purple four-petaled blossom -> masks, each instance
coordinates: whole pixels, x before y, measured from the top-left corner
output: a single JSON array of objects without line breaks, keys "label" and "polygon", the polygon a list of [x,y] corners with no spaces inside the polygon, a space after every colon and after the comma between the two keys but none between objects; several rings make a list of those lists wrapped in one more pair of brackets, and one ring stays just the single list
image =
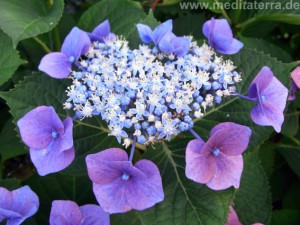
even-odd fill
[{"label": "purple four-petaled blossom", "polygon": [[30,111],[17,122],[22,140],[30,149],[30,156],[33,163],[36,167],[38,172],[41,176],[59,171],[67,167],[74,160],[75,154],[73,143],[72,131],[73,123],[72,118],[68,117],[62,122],[56,113],[53,107],[40,106]]},{"label": "purple four-petaled blossom", "polygon": [[288,90],[273,74],[269,67],[265,66],[262,69],[255,78],[251,84],[248,90],[248,95],[249,97],[257,100],[258,104],[252,108],[251,113],[251,117],[254,122],[259,125],[264,126],[273,126],[276,132],[280,132],[282,124],[284,120],[284,116],[283,111],[285,108],[288,94]]},{"label": "purple four-petaled blossom", "polygon": [[173,27],[171,18],[158,26],[152,31],[150,27],[146,25],[142,24],[137,24],[137,27],[139,35],[142,41],[147,44],[152,42],[156,45],[158,45],[160,41],[166,33],[171,32]]},{"label": "purple four-petaled blossom", "polygon": [[238,52],[243,46],[243,43],[234,38],[233,39],[233,34],[231,29],[226,19],[216,19],[212,18],[211,20],[205,22],[202,29],[204,36],[208,39],[209,45],[213,48],[218,52],[224,54],[234,54]]},{"label": "purple four-petaled blossom", "polygon": [[159,43],[159,48],[160,50],[169,54],[174,54],[179,57],[186,55],[189,50],[190,46],[190,39],[186,37],[178,37],[171,32],[167,32],[162,38],[160,42]]},{"label": "purple four-petaled blossom", "polygon": [[156,165],[152,162],[148,160],[140,160],[133,166],[131,162],[128,159],[128,155],[124,150],[116,148],[111,148],[95,154],[88,155],[86,158],[86,162],[89,176],[93,183],[93,191],[99,203],[103,210],[109,213],[121,213],[126,212],[132,209],[141,210],[151,207],[157,203],[163,201],[164,195],[160,173]]},{"label": "purple four-petaled blossom", "polygon": [[110,32],[111,31],[110,27],[109,20],[107,19],[96,27],[92,32],[93,33],[87,33],[90,38],[92,42],[97,41],[103,43],[106,41],[111,41],[117,38],[115,34]]},{"label": "purple four-petaled blossom", "polygon": [[[238,217],[237,214],[232,206],[229,206],[230,211],[228,215],[228,223],[227,221],[226,225],[242,225],[241,222],[240,222]],[[254,225],[264,225],[260,223],[253,223],[255,224],[251,224]]]},{"label": "purple four-petaled blossom", "polygon": [[41,61],[38,68],[50,76],[54,78],[61,79],[66,78],[71,72],[73,62],[76,63],[80,56],[86,54],[91,44],[90,39],[86,32],[83,31],[76,27],[74,27],[65,39],[60,52],[56,52],[50,53],[44,56]]},{"label": "purple four-petaled blossom", "polygon": [[26,218],[30,217],[36,213],[39,207],[39,200],[37,195],[31,190],[29,186],[25,186],[15,190],[10,191],[4,188],[0,187],[0,222],[6,219],[7,221],[6,225],[18,225],[22,223]]},{"label": "purple four-petaled blossom", "polygon": [[214,190],[222,190],[234,186],[235,188],[239,188],[240,180],[243,168],[243,161],[242,154],[247,148],[251,134],[250,128],[230,122],[225,122],[215,126],[211,131],[209,140],[205,143],[200,137],[189,142],[186,149],[186,176],[190,179],[198,183],[205,184],[210,188]]},{"label": "purple four-petaled blossom", "polygon": [[292,71],[291,76],[291,83],[290,94],[288,98],[288,100],[292,101],[296,99],[296,91],[300,89],[300,66],[297,67]]},{"label": "purple four-petaled blossom", "polygon": [[52,206],[50,216],[50,225],[109,225],[110,221],[109,214],[103,211],[103,210],[100,206],[91,204],[84,205],[79,207],[75,202],[66,200],[56,200],[52,202]]}]

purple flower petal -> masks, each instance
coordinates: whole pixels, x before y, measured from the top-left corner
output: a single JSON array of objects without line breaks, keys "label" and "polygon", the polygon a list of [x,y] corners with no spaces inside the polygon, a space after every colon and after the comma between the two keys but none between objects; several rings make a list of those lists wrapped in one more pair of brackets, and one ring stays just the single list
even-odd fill
[{"label": "purple flower petal", "polygon": [[106,20],[97,26],[92,32],[94,35],[101,37],[105,37],[109,35],[110,33],[110,25],[108,19]]},{"label": "purple flower petal", "polygon": [[253,121],[257,124],[263,126],[273,126],[276,132],[280,133],[282,124],[283,124],[284,118],[283,112],[276,107],[266,102],[265,103],[259,104],[253,107],[251,111],[250,115]]},{"label": "purple flower petal", "polygon": [[188,178],[196,182],[204,184],[208,182],[212,177],[215,171],[214,161],[214,157],[212,156],[210,151],[202,151],[205,143],[206,142],[195,139],[188,143],[186,150],[186,166],[185,173],[187,177]]},{"label": "purple flower petal", "polygon": [[71,149],[66,149],[63,151],[61,151],[59,142],[53,141],[45,148],[43,149],[30,149],[30,156],[33,163],[37,169],[38,172],[40,176],[43,176],[48,174],[57,172],[62,170],[69,166],[71,164],[75,157],[75,151],[74,147],[69,148]]},{"label": "purple flower petal", "polygon": [[39,70],[44,72],[50,76],[54,78],[61,79],[68,77],[71,72],[72,66],[72,62],[70,62],[70,57],[64,53],[57,52],[53,52],[48,54],[43,57],[38,67]]},{"label": "purple flower petal", "polygon": [[74,27],[65,39],[61,49],[61,52],[64,53],[70,57],[73,57],[75,62],[76,61],[77,61],[80,56],[86,54],[91,44],[90,40],[87,34],[83,31],[76,27]]},{"label": "purple flower petal", "polygon": [[216,19],[212,18],[212,19],[204,23],[202,30],[204,35],[208,40],[209,41],[209,45],[214,48],[219,52],[225,54],[234,54],[238,52],[243,46],[243,44],[239,41],[233,38],[232,30],[231,29],[226,19]]},{"label": "purple flower petal", "polygon": [[60,151],[64,151],[73,147],[73,121],[71,117],[67,117],[64,121],[63,123],[64,127],[64,133],[58,134],[56,141],[59,142],[59,147]]},{"label": "purple flower petal", "polygon": [[92,181],[98,184],[104,184],[109,183],[119,178],[123,175],[123,171],[120,171],[112,167],[112,162],[124,162],[128,161],[128,156],[126,152],[124,150],[116,148],[111,148],[106,150],[105,150],[95,154],[91,154],[86,157],[86,162],[89,176]]},{"label": "purple flower petal", "polygon": [[82,216],[81,224],[84,225],[110,225],[110,218],[108,213],[104,212],[102,208],[101,207],[96,205],[89,204],[79,207],[79,208],[81,212]]},{"label": "purple flower petal", "polygon": [[293,71],[292,70],[291,77],[295,84],[298,88],[299,90],[300,88],[300,66],[296,67]]},{"label": "purple flower petal", "polygon": [[56,200],[52,202],[52,206],[50,214],[50,225],[80,225],[81,223],[81,219],[82,217],[81,212],[78,206],[75,202],[62,200]]},{"label": "purple flower petal", "polygon": [[165,34],[172,31],[173,27],[172,20],[170,19],[166,21],[155,28],[153,32],[154,38],[155,39],[154,43],[157,44],[159,43],[162,38],[163,38]]},{"label": "purple flower petal", "polygon": [[252,133],[250,128],[249,127],[230,122],[225,122],[217,125],[212,129],[210,134],[211,136],[204,148],[205,149],[211,149],[212,147],[218,149],[224,154],[230,156],[238,155],[243,153],[246,149],[249,143],[249,141],[251,134]]},{"label": "purple flower petal", "polygon": [[142,24],[137,24],[136,27],[137,25],[138,32],[140,37],[143,42],[147,44],[153,42],[155,42],[155,38],[153,32],[149,26]]},{"label": "purple flower petal", "polygon": [[183,56],[188,52],[190,45],[190,40],[189,38],[181,37],[177,37],[171,32],[167,33],[166,33],[159,43],[159,46],[160,50],[169,54],[173,53],[174,54],[178,56],[178,57]]},{"label": "purple flower petal", "polygon": [[117,213],[126,212],[132,209],[142,210],[152,206],[163,199],[163,193],[160,175],[156,165],[147,160],[140,160],[134,167],[128,159],[127,153],[124,150],[112,148],[113,149],[108,149],[96,154],[88,155],[86,159],[89,177],[93,182],[93,190],[98,201],[104,211],[111,213]]},{"label": "purple flower petal", "polygon": [[266,89],[270,84],[273,79],[274,76],[272,71],[271,71],[269,67],[265,66],[261,69],[261,70],[256,76],[254,80],[252,82],[249,89],[248,90],[248,96],[253,98],[257,98],[264,89]]},{"label": "purple flower petal", "polygon": [[298,88],[297,87],[293,80],[292,80],[290,85],[290,89],[289,93],[290,91],[288,98],[289,101],[294,101],[296,98],[296,92]]},{"label": "purple flower petal", "polygon": [[228,217],[228,223],[225,225],[242,225],[239,220],[237,215],[233,207],[231,206],[229,206],[230,210]]},{"label": "purple flower petal", "polygon": [[145,179],[138,179],[138,177],[133,177],[132,181],[128,182],[128,186],[126,188],[126,192],[125,192],[127,200],[132,208],[136,210],[143,210],[151,207],[157,203],[163,201],[164,195],[160,173],[156,165],[152,162],[148,160],[139,160],[135,165],[135,167],[144,173],[148,177]]},{"label": "purple flower petal", "polygon": [[51,142],[53,138],[52,136],[52,132],[62,133],[64,128],[62,123],[52,107],[40,106],[30,111],[17,122],[20,132],[21,137],[24,143],[31,148],[41,149],[46,147]]},{"label": "purple flower petal", "polygon": [[214,190],[223,190],[229,188],[230,186],[234,186],[235,188],[239,188],[240,180],[243,169],[243,160],[242,155],[233,156],[229,156],[225,155],[221,152],[218,156],[215,157],[215,171],[214,175],[210,181],[205,184],[210,188]]}]

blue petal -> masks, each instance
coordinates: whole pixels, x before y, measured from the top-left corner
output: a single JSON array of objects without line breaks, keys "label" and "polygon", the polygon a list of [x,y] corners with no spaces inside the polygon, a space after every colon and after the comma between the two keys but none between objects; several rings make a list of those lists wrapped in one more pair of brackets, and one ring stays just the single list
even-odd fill
[{"label": "blue petal", "polygon": [[148,43],[155,42],[154,34],[153,33],[149,26],[142,24],[137,24],[136,27],[137,25],[138,32],[140,37],[143,42],[147,44]]},{"label": "blue petal", "polygon": [[155,44],[158,44],[166,33],[171,32],[173,27],[172,23],[172,19],[170,19],[166,21],[155,28],[153,32],[155,41]]},{"label": "blue petal", "polygon": [[105,37],[109,35],[110,33],[110,25],[108,20],[106,20],[100,24],[93,30],[92,34],[96,36],[103,37]]},{"label": "blue petal", "polygon": [[218,52],[225,54],[231,55],[229,54],[235,54],[240,51],[240,50],[244,45],[244,44],[236,39],[233,39],[231,43],[228,47],[223,50],[218,50]]}]

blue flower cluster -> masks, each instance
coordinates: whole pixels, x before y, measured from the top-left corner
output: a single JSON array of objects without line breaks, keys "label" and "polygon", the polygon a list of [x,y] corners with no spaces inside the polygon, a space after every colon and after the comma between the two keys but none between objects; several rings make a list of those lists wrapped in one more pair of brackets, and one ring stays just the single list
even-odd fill
[{"label": "blue flower cluster", "polygon": [[94,42],[79,64],[80,71],[73,71],[71,75],[73,82],[67,91],[68,98],[65,104],[65,108],[74,109],[78,118],[82,118],[100,115],[107,122],[112,135],[116,136],[119,142],[125,137],[124,145],[129,145],[130,141],[127,137],[137,136],[137,143],[143,144],[157,141],[164,138],[169,139],[174,135],[193,128],[193,118],[199,118],[204,115],[207,107],[212,107],[215,103],[219,104],[224,96],[230,95],[235,89],[233,85],[241,80],[241,76],[235,71],[232,61],[225,61],[220,57],[209,47],[205,44],[201,47],[189,37],[191,42],[187,54],[179,57],[173,54],[158,51],[156,47],[152,48],[148,45],[140,45],[138,49],[131,50],[126,40],[117,37],[104,43]]}]

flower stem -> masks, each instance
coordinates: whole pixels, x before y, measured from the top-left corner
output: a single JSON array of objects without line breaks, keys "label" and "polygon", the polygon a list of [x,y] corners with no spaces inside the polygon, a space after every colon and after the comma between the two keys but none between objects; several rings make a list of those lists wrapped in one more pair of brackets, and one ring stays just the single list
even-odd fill
[{"label": "flower stem", "polygon": [[133,139],[132,145],[130,153],[129,161],[132,162],[134,154],[134,152],[136,144],[136,136],[134,136]]},{"label": "flower stem", "polygon": [[197,139],[201,141],[203,141],[199,135],[191,128],[189,130],[192,135]]},{"label": "flower stem", "polygon": [[34,40],[48,53],[52,52],[51,51],[48,47],[42,40],[37,37],[33,37]]},{"label": "flower stem", "polygon": [[259,100],[257,98],[253,98],[239,94],[240,93],[236,93],[234,94],[242,99],[249,101],[257,102]]}]

